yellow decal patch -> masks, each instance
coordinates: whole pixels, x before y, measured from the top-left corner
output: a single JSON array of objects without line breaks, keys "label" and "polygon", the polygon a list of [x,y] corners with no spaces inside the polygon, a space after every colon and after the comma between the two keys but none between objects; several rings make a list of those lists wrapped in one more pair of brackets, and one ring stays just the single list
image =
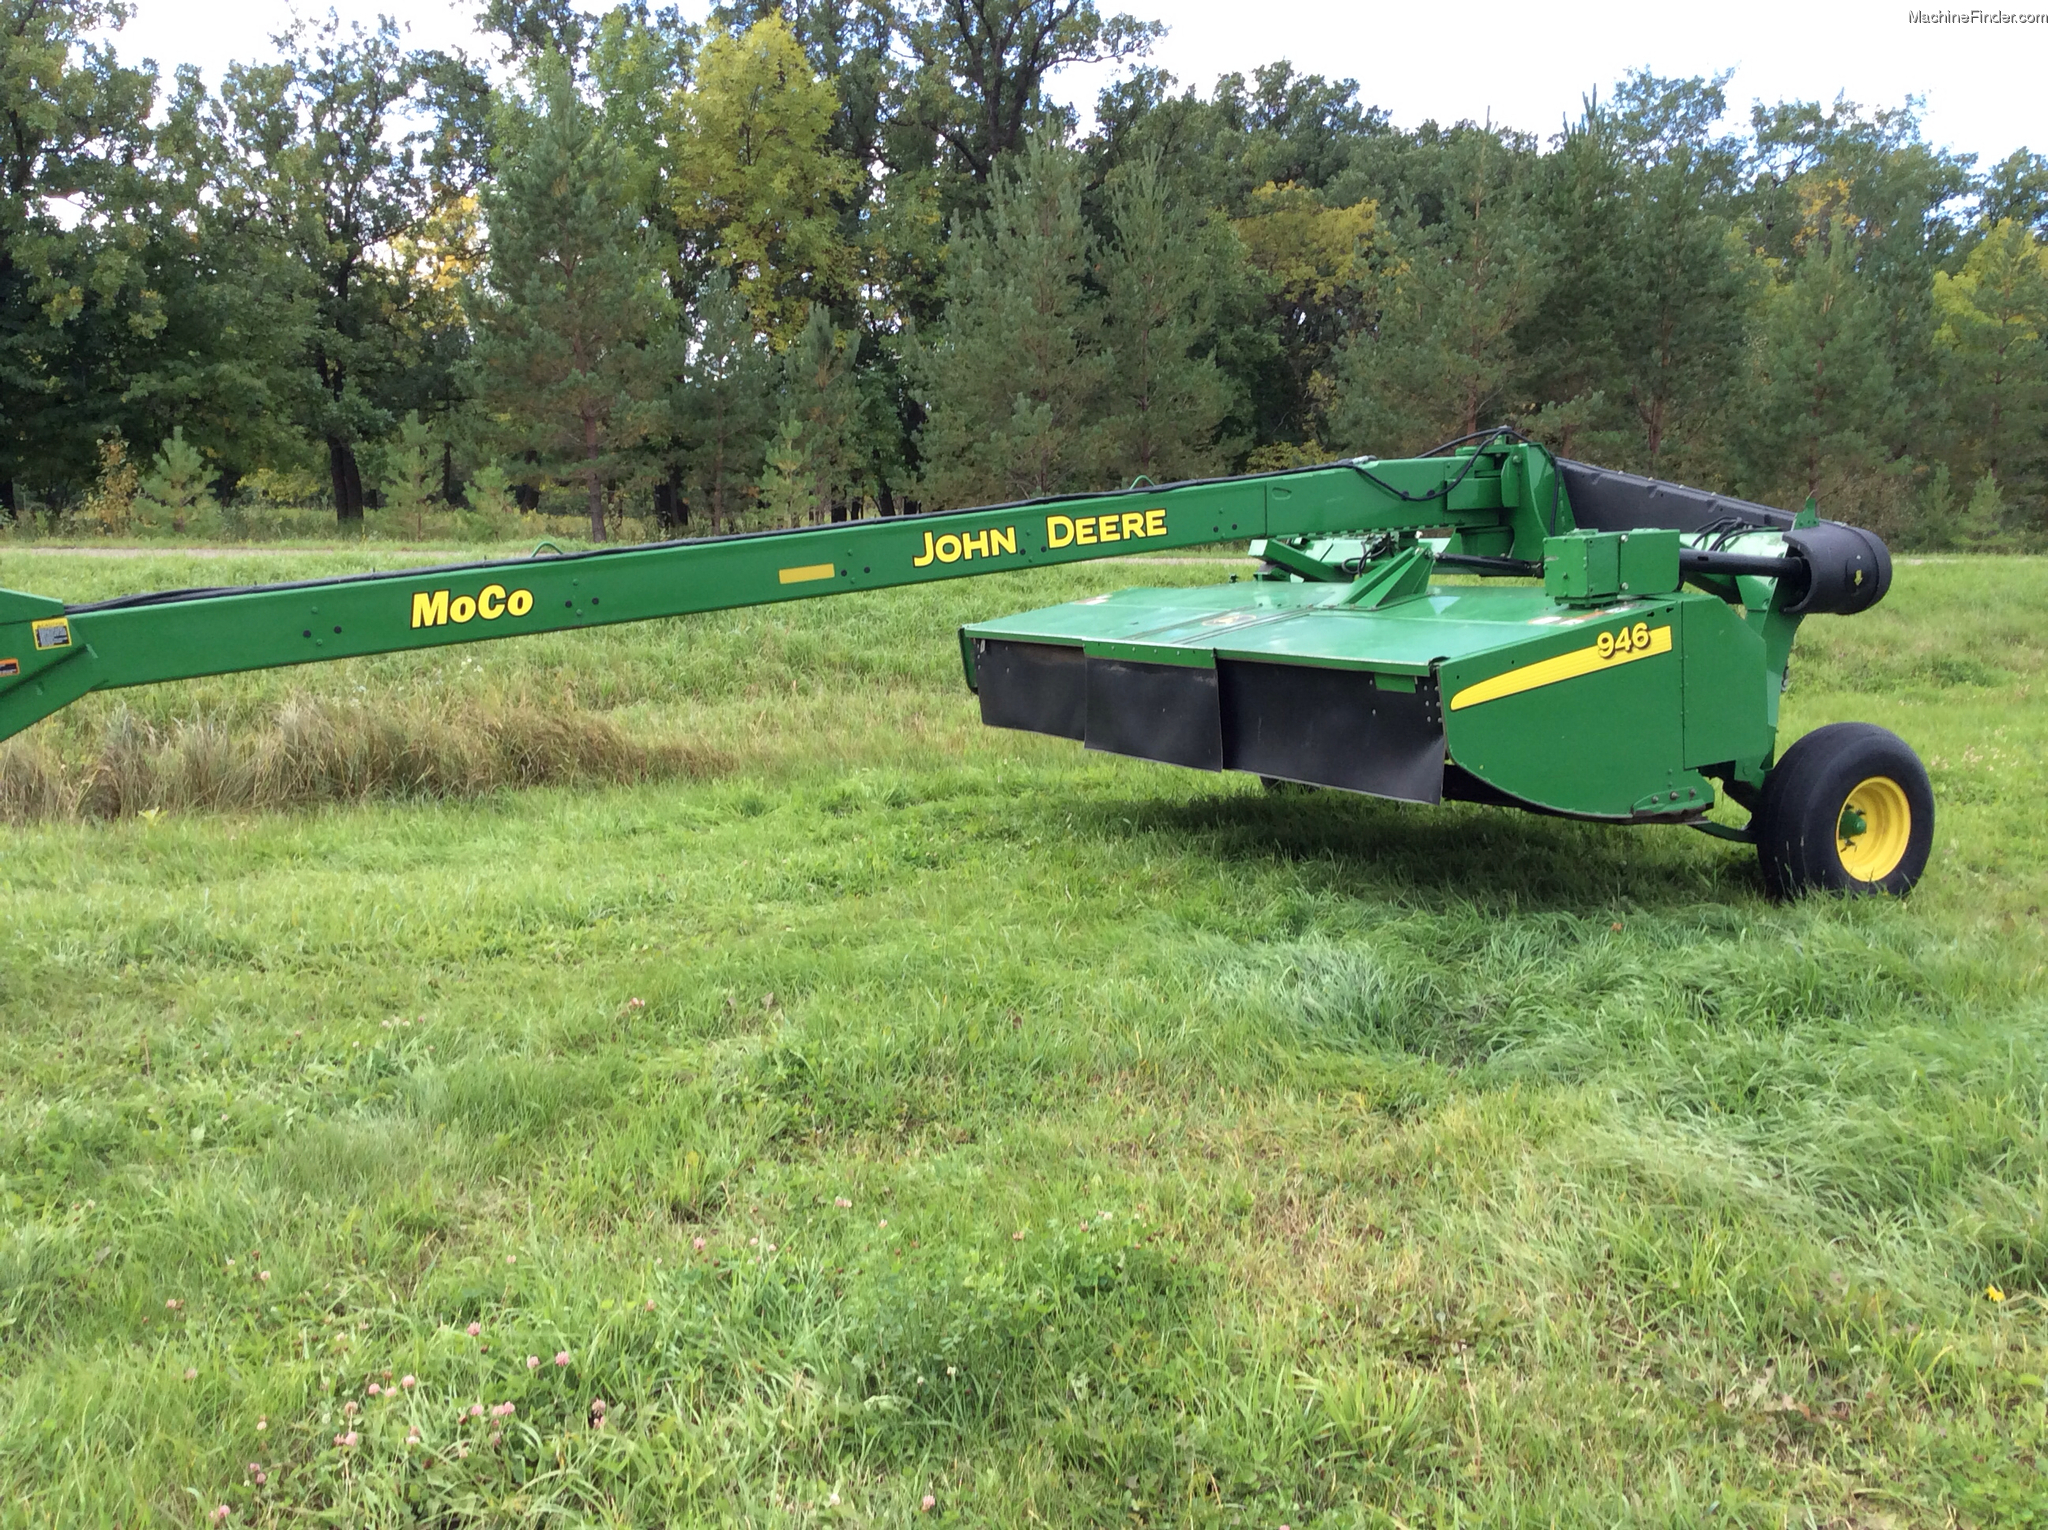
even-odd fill
[{"label": "yellow decal patch", "polygon": [[460,625],[478,619],[493,621],[505,616],[522,617],[533,609],[533,594],[525,589],[507,590],[505,586],[494,583],[486,586],[475,595],[452,595],[449,589],[413,593],[411,600],[411,627],[415,629],[452,623]]},{"label": "yellow decal patch", "polygon": [[20,661],[13,657],[0,658],[0,677],[20,675]]},{"label": "yellow decal patch", "polygon": [[828,579],[832,578],[836,572],[836,566],[832,562],[794,567],[784,568],[779,571],[779,582],[784,585]]},{"label": "yellow decal patch", "polygon": [[71,646],[72,638],[67,618],[36,620],[32,625],[33,644],[39,650],[44,650]]},{"label": "yellow decal patch", "polygon": [[1602,631],[1593,644],[1480,681],[1455,693],[1448,706],[1454,711],[1668,652],[1672,646],[1670,625],[1651,628],[1642,621],[1615,631]]},{"label": "yellow decal patch", "polygon": [[1077,518],[1056,515],[1047,517],[1045,529],[1048,549],[1054,549],[1074,545],[1085,546],[1163,537],[1167,534],[1166,515],[1162,508],[1143,511],[1129,511]]},{"label": "yellow decal patch", "polygon": [[914,567],[927,567],[935,562],[948,564],[959,561],[1018,551],[1014,526],[956,535],[949,533],[935,537],[929,530],[925,532],[922,553],[912,559]]}]

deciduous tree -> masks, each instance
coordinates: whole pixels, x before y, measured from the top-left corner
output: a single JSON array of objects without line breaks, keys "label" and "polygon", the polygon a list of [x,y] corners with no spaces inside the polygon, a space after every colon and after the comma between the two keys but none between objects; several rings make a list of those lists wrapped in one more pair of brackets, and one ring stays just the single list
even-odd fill
[{"label": "deciduous tree", "polygon": [[123,22],[127,8],[94,0],[0,0],[0,513],[12,515],[20,505],[16,483],[24,478],[46,493],[92,479],[98,439],[120,426],[128,365],[163,326],[161,299],[145,278],[152,235],[147,178],[153,74],[120,65],[112,44],[93,40],[90,33]]},{"label": "deciduous tree", "polygon": [[670,179],[686,249],[685,267],[697,281],[722,270],[752,312],[756,324],[779,349],[795,337],[813,304],[844,298],[852,272],[833,201],[854,181],[855,169],[828,146],[837,102],[831,84],[815,76],[803,50],[780,15],[770,14],[740,34],[716,32],[703,47],[694,86],[679,96]]},{"label": "deciduous tree", "polygon": [[483,139],[476,120],[484,93],[480,78],[460,61],[403,49],[395,22],[345,28],[333,17],[319,26],[303,22],[278,39],[282,63],[231,68],[224,91],[223,130],[230,140],[231,196],[279,241],[303,276],[309,313],[304,329],[305,382],[296,400],[303,428],[325,447],[337,515],[343,523],[359,520],[364,506],[358,445],[388,432],[402,407],[420,402],[417,380],[406,374],[420,360],[411,325],[412,273],[390,255],[394,243],[417,231],[443,201],[464,193],[480,168]]}]

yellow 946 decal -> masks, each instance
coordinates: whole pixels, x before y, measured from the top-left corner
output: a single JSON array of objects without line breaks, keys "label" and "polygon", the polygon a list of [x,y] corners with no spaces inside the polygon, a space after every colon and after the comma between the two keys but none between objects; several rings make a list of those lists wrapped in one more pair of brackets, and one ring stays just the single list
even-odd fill
[{"label": "yellow 946 decal", "polygon": [[1617,629],[1600,631],[1592,644],[1488,678],[1460,690],[1452,696],[1448,708],[1453,711],[1670,652],[1673,644],[1670,625],[1652,626],[1640,620]]},{"label": "yellow 946 decal", "polygon": [[[1638,622],[1630,626],[1625,626],[1616,631],[1601,631],[1593,645],[1602,661],[1612,659],[1616,654],[1627,655],[1643,652],[1646,656],[1652,649],[1652,634],[1647,622]],[[1669,627],[1657,629],[1665,638],[1663,652],[1669,649]]]}]

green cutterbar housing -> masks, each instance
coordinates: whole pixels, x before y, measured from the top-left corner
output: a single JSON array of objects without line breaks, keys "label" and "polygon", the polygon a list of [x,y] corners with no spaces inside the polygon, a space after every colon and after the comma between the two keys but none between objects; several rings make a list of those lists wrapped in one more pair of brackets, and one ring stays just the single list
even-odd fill
[{"label": "green cutterbar housing", "polygon": [[765,533],[252,587],[173,591],[78,605],[0,590],[0,737],[92,691],[266,667],[653,618],[1101,558],[1249,541],[1261,571],[1182,589],[1138,588],[965,627],[959,640],[985,723],[1061,736],[1109,753],[1424,802],[1460,798],[1598,820],[1701,822],[1721,792],[1761,808],[1777,751],[1778,700],[1794,635],[1805,615],[1867,610],[1889,586],[1890,561],[1878,538],[1852,527],[1556,458],[1543,448],[1498,431],[1449,452]]}]

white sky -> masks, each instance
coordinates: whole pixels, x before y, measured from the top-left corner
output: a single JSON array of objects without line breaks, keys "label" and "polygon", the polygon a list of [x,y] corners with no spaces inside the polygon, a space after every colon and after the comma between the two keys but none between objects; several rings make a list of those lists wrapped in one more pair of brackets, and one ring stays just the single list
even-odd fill
[{"label": "white sky", "polygon": [[[1103,10],[1155,15],[1171,28],[1152,61],[1206,92],[1218,74],[1286,57],[1301,71],[1357,79],[1362,101],[1388,108],[1398,125],[1485,118],[1548,135],[1578,111],[1584,94],[1641,65],[1670,76],[1736,70],[1729,92],[1739,120],[1752,99],[1834,99],[1840,92],[1867,106],[1900,104],[1908,94],[1925,95],[1928,138],[1991,164],[2019,146],[2048,151],[2041,78],[2048,61],[2048,25],[1911,25],[1908,11],[1944,0],[1723,0],[1660,5],[1609,0],[1553,0],[1548,8],[1505,0],[1467,0],[1455,5],[1295,0],[1097,0]],[[227,61],[268,55],[268,37],[288,22],[292,7],[280,0],[136,0],[136,16],[118,38],[123,58],[154,57],[167,77],[176,62],[197,63],[215,86]],[[343,17],[395,13],[419,45],[479,47],[470,22],[478,0],[334,0]],[[1056,82],[1056,93],[1088,111],[1105,74],[1077,69]],[[2048,0],[2002,0],[2017,10],[2048,8]],[[687,13],[703,15],[708,0],[684,0]],[[1988,0],[1945,0],[1952,7]]]}]

